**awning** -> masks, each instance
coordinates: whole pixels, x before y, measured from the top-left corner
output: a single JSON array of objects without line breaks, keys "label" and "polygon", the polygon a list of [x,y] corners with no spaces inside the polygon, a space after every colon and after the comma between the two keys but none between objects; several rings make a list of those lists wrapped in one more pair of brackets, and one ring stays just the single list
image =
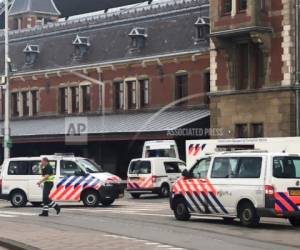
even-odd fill
[{"label": "awning", "polygon": [[[184,110],[180,111],[149,112],[139,113],[113,114],[102,116],[103,115],[86,116],[46,118],[11,121],[11,137],[48,136],[67,135],[70,129],[82,129],[82,134],[96,135],[119,134],[146,133],[164,132],[181,128],[210,116],[210,112],[207,110]],[[0,126],[3,130],[3,122]]]}]

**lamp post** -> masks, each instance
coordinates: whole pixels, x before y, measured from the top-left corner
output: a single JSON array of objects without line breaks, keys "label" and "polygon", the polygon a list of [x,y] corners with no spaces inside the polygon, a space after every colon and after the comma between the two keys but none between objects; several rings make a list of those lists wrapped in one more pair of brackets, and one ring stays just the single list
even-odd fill
[{"label": "lamp post", "polygon": [[4,159],[6,159],[10,157],[10,148],[11,144],[10,137],[10,99],[9,78],[9,68],[10,63],[9,52],[9,38],[8,13],[9,12],[8,5],[8,0],[5,0],[5,31],[4,29],[5,37],[5,101],[4,128],[4,139],[3,143],[4,149]]}]

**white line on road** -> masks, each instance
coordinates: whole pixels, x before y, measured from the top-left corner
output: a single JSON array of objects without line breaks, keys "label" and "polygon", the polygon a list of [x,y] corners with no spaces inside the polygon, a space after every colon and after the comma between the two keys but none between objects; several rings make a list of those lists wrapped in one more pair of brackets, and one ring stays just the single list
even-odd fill
[{"label": "white line on road", "polygon": [[17,212],[9,211],[0,211],[0,214],[9,215],[14,215],[29,216],[35,216],[38,214],[32,213]]},{"label": "white line on road", "polygon": [[7,218],[14,218],[17,216],[10,215],[0,214],[0,217]]}]

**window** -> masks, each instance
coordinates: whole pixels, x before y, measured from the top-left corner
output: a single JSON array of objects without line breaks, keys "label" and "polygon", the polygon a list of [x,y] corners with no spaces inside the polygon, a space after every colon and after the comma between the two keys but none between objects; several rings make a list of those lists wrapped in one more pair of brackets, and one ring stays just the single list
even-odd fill
[{"label": "window", "polygon": [[213,165],[211,177],[214,178],[233,178],[236,172],[238,163],[238,159],[236,158],[215,158]]},{"label": "window", "polygon": [[68,112],[68,88],[60,88],[59,91],[59,112],[63,114]]},{"label": "window", "polygon": [[252,133],[251,137],[255,138],[259,138],[264,137],[264,127],[262,123],[259,123],[255,124],[251,124],[251,135]]},{"label": "window", "polygon": [[209,20],[209,18],[207,18],[199,17],[196,22],[195,24],[196,30],[196,40],[200,41],[201,40],[206,40],[210,31]]},{"label": "window", "polygon": [[80,159],[76,162],[80,165],[81,168],[85,170],[86,173],[100,173],[104,172],[101,166],[100,166],[96,163],[95,162],[88,159]]},{"label": "window", "polygon": [[149,103],[149,80],[145,79],[143,80],[139,80],[140,88],[140,99],[141,107],[144,107],[148,105]]},{"label": "window", "polygon": [[237,2],[238,12],[245,12],[247,9],[247,0],[238,0]]},{"label": "window", "polygon": [[91,93],[90,86],[81,86],[82,92],[82,103],[83,101],[82,106],[83,112],[87,112],[91,111]]},{"label": "window", "polygon": [[35,91],[31,91],[32,103],[32,114],[33,116],[37,114],[38,112],[38,91],[34,90]]},{"label": "window", "polygon": [[[40,175],[42,174],[41,170],[40,161],[27,161],[28,169],[28,175]],[[53,168],[53,172],[55,176],[56,173],[56,161],[49,161],[49,163]]]},{"label": "window", "polygon": [[127,95],[128,109],[135,109],[136,107],[136,81],[128,81],[130,82],[126,82],[127,86]]},{"label": "window", "polygon": [[71,161],[66,161],[62,160],[61,162],[60,173],[61,176],[72,176],[76,175],[77,172],[82,172],[82,170],[75,162]]},{"label": "window", "polygon": [[237,78],[237,89],[239,90],[243,90],[248,89],[249,85],[249,44],[247,43],[241,43],[243,44],[238,44],[237,48],[238,52],[237,55],[238,55],[237,66],[238,80]]},{"label": "window", "polygon": [[149,161],[132,161],[129,168],[129,174],[150,174],[151,172],[151,162]]},{"label": "window", "polygon": [[71,89],[71,99],[72,109],[71,107],[72,113],[78,113],[79,111],[79,87],[73,87],[69,88]]},{"label": "window", "polygon": [[9,163],[8,170],[8,175],[27,175],[28,173],[28,166],[26,161],[12,161]]},{"label": "window", "polygon": [[44,18],[40,17],[37,17],[36,22],[36,26],[43,26],[44,24]]},{"label": "window", "polygon": [[[177,75],[175,81],[175,99],[178,100],[188,96],[188,75],[186,74],[182,75]],[[185,101],[181,102],[176,105],[182,105],[187,102]]]},{"label": "window", "polygon": [[248,125],[246,124],[236,124],[235,129],[235,134],[236,138],[247,138],[248,136]]},{"label": "window", "polygon": [[286,156],[282,157],[274,157],[273,162],[273,175],[275,178],[286,179],[299,179],[300,177],[300,157],[295,157]]},{"label": "window", "polygon": [[114,105],[116,110],[124,109],[124,83],[122,82],[118,82],[114,83],[114,93],[115,101],[115,105]]},{"label": "window", "polygon": [[261,172],[262,158],[254,157],[250,157],[252,158],[240,158],[239,166],[235,178],[260,178]]},{"label": "window", "polygon": [[23,116],[28,116],[29,114],[29,92],[23,92],[21,93],[22,97],[22,104],[23,112]]},{"label": "window", "polygon": [[203,159],[199,161],[193,166],[191,170],[191,174],[192,178],[198,178],[203,179],[207,177],[207,175],[209,168],[211,160],[210,158],[206,158],[208,159]]},{"label": "window", "polygon": [[230,15],[232,10],[232,0],[222,0],[222,14],[225,15]]},{"label": "window", "polygon": [[170,174],[175,173],[181,173],[181,171],[179,167],[177,162],[165,162],[164,164],[166,173]]},{"label": "window", "polygon": [[19,108],[19,93],[12,93],[11,96],[11,100],[12,110],[11,108],[12,112],[12,116],[18,116],[20,115]]}]

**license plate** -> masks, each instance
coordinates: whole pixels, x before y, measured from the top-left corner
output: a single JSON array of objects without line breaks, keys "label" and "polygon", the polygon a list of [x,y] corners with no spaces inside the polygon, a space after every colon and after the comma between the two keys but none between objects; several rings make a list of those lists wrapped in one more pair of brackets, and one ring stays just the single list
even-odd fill
[{"label": "license plate", "polygon": [[290,196],[300,196],[300,189],[298,190],[299,189],[295,190],[297,189],[293,190],[290,190],[289,192]]}]

